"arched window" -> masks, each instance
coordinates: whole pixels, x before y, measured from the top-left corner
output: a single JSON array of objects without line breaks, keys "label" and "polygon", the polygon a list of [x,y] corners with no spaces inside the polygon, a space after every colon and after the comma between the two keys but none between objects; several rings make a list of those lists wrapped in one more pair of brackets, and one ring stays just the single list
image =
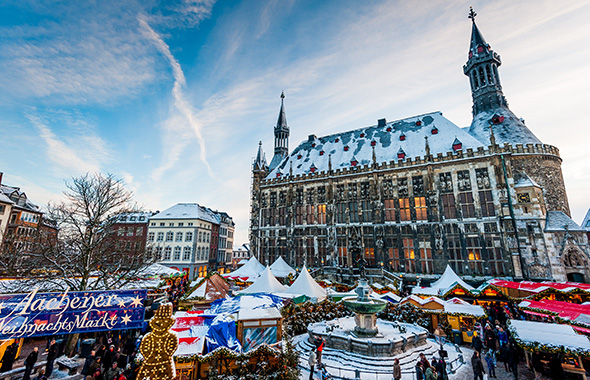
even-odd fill
[{"label": "arched window", "polygon": [[479,88],[479,82],[477,77],[477,73],[476,70],[473,70],[472,73],[472,78],[474,86],[474,90],[475,89]]},{"label": "arched window", "polygon": [[479,70],[479,79],[482,86],[485,86],[486,84],[484,73],[484,71],[482,67],[479,67],[478,72]]},{"label": "arched window", "polygon": [[492,84],[494,83],[494,80],[490,69],[490,65],[486,65],[485,69],[487,77],[487,83]]}]

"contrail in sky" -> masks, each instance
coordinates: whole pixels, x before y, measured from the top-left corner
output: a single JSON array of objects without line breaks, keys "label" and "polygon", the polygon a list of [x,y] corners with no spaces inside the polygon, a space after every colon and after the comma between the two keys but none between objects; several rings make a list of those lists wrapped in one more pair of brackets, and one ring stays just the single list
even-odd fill
[{"label": "contrail in sky", "polygon": [[138,20],[142,28],[145,35],[154,43],[156,47],[168,60],[172,68],[175,81],[172,91],[175,100],[174,104],[177,109],[186,119],[194,131],[200,147],[200,158],[206,166],[210,176],[213,177],[213,173],[207,159],[205,141],[202,136],[202,126],[197,120],[192,108],[186,99],[182,89],[186,84],[184,73],[178,62],[171,53],[169,47],[155,31],[148,24],[144,17],[139,16]]}]

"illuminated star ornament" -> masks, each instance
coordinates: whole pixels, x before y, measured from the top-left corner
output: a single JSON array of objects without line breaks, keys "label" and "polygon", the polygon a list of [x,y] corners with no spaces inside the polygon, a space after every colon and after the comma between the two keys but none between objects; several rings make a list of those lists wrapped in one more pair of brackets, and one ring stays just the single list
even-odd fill
[{"label": "illuminated star ornament", "polygon": [[142,298],[141,300],[140,296],[135,296],[137,297],[133,298],[131,305],[132,307],[141,306],[143,305]]},{"label": "illuminated star ornament", "polygon": [[122,317],[122,324],[123,322],[126,326],[128,322],[131,322],[131,317],[126,314]]},{"label": "illuminated star ornament", "polygon": [[126,305],[125,304],[124,300],[122,299],[121,298],[118,304],[119,307],[121,308],[125,308]]}]

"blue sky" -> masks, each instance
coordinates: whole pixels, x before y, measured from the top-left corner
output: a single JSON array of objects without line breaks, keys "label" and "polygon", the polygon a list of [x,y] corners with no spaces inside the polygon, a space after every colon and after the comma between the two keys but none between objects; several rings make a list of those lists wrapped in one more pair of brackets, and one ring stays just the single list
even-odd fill
[{"label": "blue sky", "polygon": [[270,161],[281,90],[285,90],[291,150],[310,134],[322,135],[375,124],[378,117],[393,120],[437,110],[461,127],[471,124],[471,102],[468,79],[462,74],[462,65],[466,62],[471,26],[466,16],[472,4],[479,15],[476,22],[491,47],[502,56],[501,80],[511,108],[543,142],[560,147],[565,181],[574,218],[579,224],[589,206],[590,162],[588,122],[584,114],[590,99],[590,28],[586,27],[590,14],[590,1],[561,2],[540,0],[520,1],[306,1],[122,0],[73,2],[51,1],[3,1],[0,6],[0,166],[6,184],[21,186],[37,205],[60,198],[65,179],[95,171],[108,172],[124,179],[139,203],[148,209],[161,210],[179,202],[194,202],[225,211],[234,217],[237,225],[236,242],[247,241],[250,165],[260,139]]}]

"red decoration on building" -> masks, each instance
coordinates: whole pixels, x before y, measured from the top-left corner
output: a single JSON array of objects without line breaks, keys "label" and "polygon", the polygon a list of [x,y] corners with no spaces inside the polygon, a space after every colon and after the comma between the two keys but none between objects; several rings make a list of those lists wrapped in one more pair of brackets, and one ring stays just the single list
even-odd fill
[{"label": "red decoration on building", "polygon": [[344,146],[344,151],[348,151],[349,149],[349,147],[348,146]]},{"label": "red decoration on building", "polygon": [[316,144],[314,143],[312,143],[312,148],[315,148]]},{"label": "red decoration on building", "polygon": [[319,152],[320,156],[324,155],[324,151],[323,150]]},{"label": "red decoration on building", "polygon": [[365,133],[361,133],[360,136],[362,138],[366,137],[365,136]]},{"label": "red decoration on building", "polygon": [[462,144],[456,137],[453,143],[452,147],[455,152],[461,150],[462,148]]},{"label": "red decoration on building", "polygon": [[435,126],[431,131],[432,134],[438,134],[438,130]]},{"label": "red decoration on building", "polygon": [[399,139],[401,140],[399,141],[405,141],[406,140],[406,136],[403,134],[401,134]]},{"label": "red decoration on building", "polygon": [[282,173],[278,172],[276,174],[276,178],[280,178],[282,175]]},{"label": "red decoration on building", "polygon": [[376,141],[371,141],[371,146],[376,146]]},{"label": "red decoration on building", "polygon": [[354,160],[351,161],[351,166],[355,167],[358,163],[358,161]]},{"label": "red decoration on building", "polygon": [[339,138],[336,138],[335,141],[336,143],[339,142]]},{"label": "red decoration on building", "polygon": [[421,126],[422,124],[423,123],[419,120],[418,121],[417,120],[415,124],[417,125],[415,126]]},{"label": "red decoration on building", "polygon": [[483,46],[478,46],[477,51],[479,53],[483,52],[484,50]]},{"label": "red decoration on building", "polygon": [[386,131],[389,132],[393,131],[392,130],[392,128],[391,127],[387,127]]},{"label": "red decoration on building", "polygon": [[312,166],[310,168],[310,172],[313,173],[318,169],[312,164]]},{"label": "red decoration on building", "polygon": [[492,118],[492,123],[494,124],[498,124],[502,123],[505,119],[505,117],[503,116],[494,115]]},{"label": "red decoration on building", "polygon": [[402,161],[405,157],[405,153],[401,152],[402,153],[398,152],[397,155],[398,159],[402,159]]},{"label": "red decoration on building", "polygon": [[302,157],[302,155],[298,155],[297,158],[297,159],[301,159]]}]

